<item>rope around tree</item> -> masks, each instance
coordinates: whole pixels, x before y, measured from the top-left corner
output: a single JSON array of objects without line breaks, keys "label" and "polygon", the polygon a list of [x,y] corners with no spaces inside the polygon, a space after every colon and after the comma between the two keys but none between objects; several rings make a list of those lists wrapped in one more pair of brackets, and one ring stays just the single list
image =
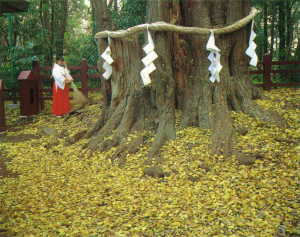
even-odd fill
[{"label": "rope around tree", "polygon": [[111,31],[106,31],[98,32],[95,36],[96,39],[107,38],[108,36],[112,38],[118,38],[127,37],[134,34],[144,31],[148,29],[154,31],[170,31],[179,33],[190,34],[210,34],[213,30],[214,34],[222,35],[220,34],[226,34],[234,32],[242,28],[254,19],[253,18],[260,12],[256,8],[252,8],[248,16],[245,17],[228,26],[221,28],[211,29],[207,28],[193,27],[178,26],[173,24],[171,24],[164,22],[157,22],[149,24],[143,24],[132,27],[125,30]]}]

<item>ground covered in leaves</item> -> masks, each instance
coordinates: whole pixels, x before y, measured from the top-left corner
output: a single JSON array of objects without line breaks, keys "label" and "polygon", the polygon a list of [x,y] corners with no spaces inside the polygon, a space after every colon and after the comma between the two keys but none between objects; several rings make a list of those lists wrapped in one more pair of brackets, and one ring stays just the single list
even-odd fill
[{"label": "ground covered in leaves", "polygon": [[[147,161],[148,141],[144,144],[136,154],[127,156],[122,162],[110,160],[116,149],[88,157],[82,151],[82,146],[86,143],[86,139],[77,139],[95,122],[101,111],[98,104],[90,105],[85,111],[69,118],[54,118],[47,112],[31,119],[19,119],[16,110],[9,111],[9,123],[15,125],[9,131],[0,135],[0,147],[1,163],[6,162],[7,168],[0,179],[0,236],[76,236],[80,237],[131,236],[157,237],[162,236],[197,236],[204,237],[214,236],[249,237],[296,236],[300,233],[299,222],[299,201],[300,90],[292,89],[277,89],[265,93],[266,98],[257,102],[262,106],[277,111],[288,121],[287,128],[279,128],[238,113],[232,113],[236,129],[233,158],[215,157],[208,153],[210,132],[194,127],[182,129],[178,126],[177,139],[165,145],[158,161]],[[127,138],[132,140],[135,133]]]}]

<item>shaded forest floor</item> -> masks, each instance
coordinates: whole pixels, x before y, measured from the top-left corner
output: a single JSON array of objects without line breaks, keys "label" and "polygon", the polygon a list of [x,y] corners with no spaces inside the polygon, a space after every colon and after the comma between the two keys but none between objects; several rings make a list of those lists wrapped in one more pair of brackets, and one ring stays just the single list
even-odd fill
[{"label": "shaded forest floor", "polygon": [[[286,128],[279,128],[238,113],[232,113],[236,129],[234,147],[234,156],[230,158],[211,156],[208,152],[210,131],[192,127],[188,128],[180,128],[180,116],[178,112],[177,139],[165,145],[158,160],[152,161],[147,160],[147,153],[153,134],[144,132],[149,138],[136,154],[130,155],[121,160],[110,160],[117,148],[101,153],[95,153],[89,158],[81,151],[87,140],[78,138],[98,119],[101,109],[98,104],[92,104],[81,113],[66,119],[52,117],[49,113],[50,104],[47,104],[46,112],[30,119],[20,119],[16,110],[8,110],[8,121],[13,127],[8,132],[0,134],[0,232],[0,236],[81,236],[137,236],[153,237],[166,236],[198,236],[202,237],[215,236],[247,237],[296,236],[300,233],[299,169],[300,165],[300,89],[277,89],[265,93],[266,98],[257,102],[263,106],[279,112],[290,125]],[[130,134],[127,141],[134,138],[138,134]],[[93,101],[99,100],[99,95],[93,95]]]}]

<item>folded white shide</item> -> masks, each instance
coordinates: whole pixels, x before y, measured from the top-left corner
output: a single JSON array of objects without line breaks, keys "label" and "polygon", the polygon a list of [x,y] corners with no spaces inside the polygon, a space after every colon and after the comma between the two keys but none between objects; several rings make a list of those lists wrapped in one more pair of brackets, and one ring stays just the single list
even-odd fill
[{"label": "folded white shide", "polygon": [[103,77],[107,80],[111,77],[112,73],[112,67],[111,65],[114,61],[112,57],[111,56],[110,41],[109,39],[109,44],[107,48],[105,50],[103,54],[101,54],[101,56],[104,60],[103,67],[105,71],[104,70]]},{"label": "folded white shide", "polygon": [[140,73],[143,83],[145,86],[151,83],[151,81],[150,74],[154,71],[156,70],[156,66],[154,65],[153,61],[158,58],[158,56],[156,52],[154,50],[155,48],[153,40],[149,31],[147,29],[148,41],[147,45],[143,47],[143,49],[146,54],[146,55],[142,60],[143,64],[145,65],[144,69],[142,69]]},{"label": "folded white shide", "polygon": [[[140,73],[144,86],[149,85],[151,82],[150,74],[157,69],[153,62],[158,58],[158,54],[155,51],[155,47],[154,42],[148,29],[149,25],[147,23],[147,34],[148,42],[143,48],[146,55],[141,59],[145,67],[140,71]],[[210,30],[210,35],[207,43],[206,48],[209,52],[208,59],[211,63],[208,69],[210,73],[209,80],[213,83],[220,82],[220,73],[223,67],[221,64],[221,51],[216,45],[215,41],[214,30]],[[250,57],[250,65],[257,66],[258,61],[258,57],[256,51],[257,46],[255,42],[256,34],[254,31],[254,20],[252,20],[251,32],[249,42],[249,46],[246,51],[246,55]],[[110,41],[110,37],[108,35],[108,46],[105,50],[101,55],[104,60],[103,66],[104,70],[103,76],[106,80],[110,78],[112,74],[112,64],[114,61],[111,55]]]},{"label": "folded white shide", "polygon": [[214,83],[215,81],[220,82],[220,75],[219,77],[220,72],[222,69],[223,68],[220,62],[220,58],[221,56],[220,51],[221,51],[215,44],[215,40],[214,33],[212,30],[208,41],[208,42],[206,46],[207,50],[210,51],[208,58],[211,63],[211,64],[208,69],[210,72],[210,81]]},{"label": "folded white shide", "polygon": [[256,67],[258,62],[258,57],[255,50],[256,50],[257,46],[254,40],[256,37],[256,33],[254,31],[254,21],[252,21],[251,31],[249,43],[249,47],[247,48],[246,53],[251,59],[249,64],[255,67]]}]

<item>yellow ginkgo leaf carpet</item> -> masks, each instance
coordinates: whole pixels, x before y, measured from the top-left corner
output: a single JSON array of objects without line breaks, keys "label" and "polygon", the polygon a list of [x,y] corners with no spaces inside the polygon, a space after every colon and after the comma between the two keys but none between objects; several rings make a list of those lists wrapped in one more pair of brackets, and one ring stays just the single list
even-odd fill
[{"label": "yellow ginkgo leaf carpet", "polygon": [[[238,152],[231,158],[215,157],[208,153],[210,131],[197,128],[178,128],[176,139],[163,146],[159,162],[152,164],[147,160],[148,142],[136,154],[129,154],[121,165],[108,159],[116,148],[89,156],[82,152],[82,146],[87,142],[84,138],[76,142],[76,135],[82,133],[95,122],[101,112],[98,104],[90,105],[84,113],[65,119],[56,119],[46,112],[27,121],[20,121],[16,111],[8,111],[8,123],[15,124],[14,128],[0,136],[0,149],[1,163],[6,162],[7,172],[0,180],[0,236],[48,237],[69,236],[87,237],[124,236],[149,237],[174,236],[208,237],[213,236],[252,237],[295,236],[300,233],[299,217],[300,115],[300,89],[277,89],[265,93],[266,99],[257,101],[260,105],[278,112],[285,118],[289,126],[282,128],[256,120],[243,114],[232,112],[236,127],[242,131],[235,134],[234,150]],[[166,174],[162,179],[145,175],[145,168],[154,166]],[[133,134],[127,138],[132,139]]]}]

